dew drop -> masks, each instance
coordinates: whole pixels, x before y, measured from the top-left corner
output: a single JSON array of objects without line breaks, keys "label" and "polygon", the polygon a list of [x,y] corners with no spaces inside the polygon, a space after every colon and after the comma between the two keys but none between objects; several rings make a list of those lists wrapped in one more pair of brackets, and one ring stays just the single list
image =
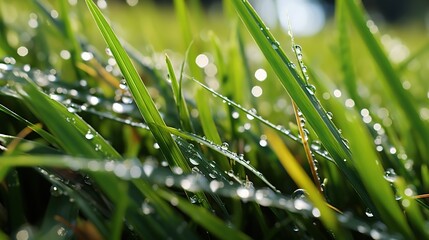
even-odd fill
[{"label": "dew drop", "polygon": [[293,48],[293,51],[297,54],[302,54],[302,49],[300,45],[296,45],[296,43]]},{"label": "dew drop", "polygon": [[372,212],[368,207],[365,211],[365,215],[370,218],[372,218],[374,216]]},{"label": "dew drop", "polygon": [[120,81],[119,88],[123,90],[127,90],[128,89],[125,79],[124,79]]},{"label": "dew drop", "polygon": [[314,95],[316,91],[316,87],[314,85],[308,84],[307,86],[306,84],[306,88],[307,92],[311,95]]},{"label": "dew drop", "polygon": [[221,146],[221,149],[226,151],[227,149],[228,151],[229,146],[230,145],[226,142],[223,142]]},{"label": "dew drop", "polygon": [[96,144],[95,147],[95,151],[101,151],[102,147],[100,144]]},{"label": "dew drop", "polygon": [[272,202],[275,197],[274,192],[270,189],[260,189],[255,192],[255,197],[258,203],[263,206],[269,206],[273,203]]},{"label": "dew drop", "polygon": [[197,195],[194,195],[189,198],[191,199],[189,199],[192,204],[197,204],[198,203],[198,199],[199,199]]},{"label": "dew drop", "polygon": [[318,208],[314,208],[312,211],[312,215],[317,218],[319,218],[321,215],[321,213],[319,209]]},{"label": "dew drop", "polygon": [[306,192],[304,189],[296,189],[292,194],[291,196],[293,199],[306,198],[307,193]]},{"label": "dew drop", "polygon": [[393,168],[389,168],[387,169],[386,170],[384,176],[385,180],[387,180],[387,181],[392,183],[396,181],[397,177],[396,173]]},{"label": "dew drop", "polygon": [[192,158],[189,158],[190,163],[196,166],[199,165],[199,162],[196,160]]},{"label": "dew drop", "polygon": [[150,201],[144,201],[142,204],[142,210],[143,214],[148,215],[152,213],[154,213],[155,209],[153,207],[149,202]]},{"label": "dew drop", "polygon": [[53,185],[52,185],[50,189],[50,194],[55,197],[58,197],[62,195],[63,193],[57,186]]},{"label": "dew drop", "polygon": [[94,134],[92,133],[90,129],[89,129],[85,135],[85,138],[89,140],[90,140],[94,138]]},{"label": "dew drop", "polygon": [[274,50],[278,50],[279,48],[279,43],[280,42],[276,41],[271,44],[271,45]]}]

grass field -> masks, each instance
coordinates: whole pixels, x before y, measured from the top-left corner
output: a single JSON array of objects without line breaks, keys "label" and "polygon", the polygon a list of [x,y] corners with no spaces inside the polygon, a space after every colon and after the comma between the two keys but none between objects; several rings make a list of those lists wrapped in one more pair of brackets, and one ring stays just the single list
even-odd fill
[{"label": "grass field", "polygon": [[320,34],[310,37],[293,37],[279,29],[268,29],[248,1],[226,0],[217,12],[203,10],[197,1],[174,0],[174,9],[143,2],[136,6],[108,4],[107,8],[90,0],[82,1],[0,0],[0,165],[0,239],[307,239],[428,239],[429,147],[429,83],[425,80],[429,73],[427,30],[419,18],[394,26],[371,21],[359,2],[350,0],[337,1],[335,15]]}]

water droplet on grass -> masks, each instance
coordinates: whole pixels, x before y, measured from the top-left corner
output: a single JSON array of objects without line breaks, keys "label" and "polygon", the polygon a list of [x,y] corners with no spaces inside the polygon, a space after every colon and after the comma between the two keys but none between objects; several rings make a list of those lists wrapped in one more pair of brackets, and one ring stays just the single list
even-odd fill
[{"label": "water droplet on grass", "polygon": [[221,146],[221,149],[224,150],[228,150],[229,146],[230,145],[226,142],[223,142]]},{"label": "water droplet on grass", "polygon": [[387,181],[392,183],[396,181],[397,177],[396,172],[391,168],[387,168],[385,172],[384,177]]},{"label": "water droplet on grass", "polygon": [[95,147],[95,151],[101,151],[102,147],[100,144],[96,144]]},{"label": "water droplet on grass", "polygon": [[88,130],[86,134],[85,133],[85,138],[89,140],[93,139],[94,138],[94,134],[90,131],[92,130]]},{"label": "water droplet on grass", "polygon": [[306,84],[306,89],[309,94],[310,92],[310,95],[314,95],[316,91],[316,87],[314,85],[308,84],[307,86]]},{"label": "water droplet on grass", "polygon": [[307,193],[306,192],[304,189],[296,189],[292,194],[291,196],[293,199],[306,198]]},{"label": "water droplet on grass", "polygon": [[274,43],[273,41],[271,45],[274,50],[278,50],[280,45],[278,41],[275,41]]},{"label": "water droplet on grass", "polygon": [[368,207],[365,211],[365,215],[370,218],[372,218],[374,216],[372,212]]},{"label": "water droplet on grass", "polygon": [[52,185],[50,189],[50,194],[55,197],[58,197],[62,195],[63,193],[57,186],[53,185]]},{"label": "water droplet on grass", "polygon": [[199,165],[199,162],[196,160],[192,158],[189,158],[190,163],[196,166]]},{"label": "water droplet on grass", "polygon": [[300,45],[296,45],[296,43],[293,47],[293,51],[298,55],[298,54],[302,54],[302,49]]},{"label": "water droplet on grass", "polygon": [[148,215],[152,213],[154,213],[155,209],[153,207],[149,202],[150,201],[144,201],[142,204],[142,210],[143,214]]}]

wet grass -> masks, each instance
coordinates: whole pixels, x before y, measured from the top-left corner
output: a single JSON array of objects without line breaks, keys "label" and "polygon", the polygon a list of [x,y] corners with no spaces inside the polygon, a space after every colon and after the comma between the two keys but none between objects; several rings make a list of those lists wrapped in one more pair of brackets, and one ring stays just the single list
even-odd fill
[{"label": "wet grass", "polygon": [[[3,59],[0,65],[0,149],[2,153],[0,157],[0,239],[199,239],[203,238],[240,239],[316,238],[321,239],[427,239],[428,206],[425,197],[429,190],[428,149],[428,85],[424,80],[427,73],[427,42],[411,23],[397,35],[386,35],[395,28],[378,29],[355,0],[339,1],[336,6],[335,18],[327,30],[312,38],[302,39],[283,33],[278,29],[268,29],[247,1],[224,1],[223,10],[216,13],[205,12],[196,1],[174,0],[174,9],[161,8],[147,2],[136,7],[110,5],[106,8],[89,0],[79,2],[30,0],[17,3],[0,0],[0,53]],[[326,42],[328,47],[315,47],[314,41]]]}]

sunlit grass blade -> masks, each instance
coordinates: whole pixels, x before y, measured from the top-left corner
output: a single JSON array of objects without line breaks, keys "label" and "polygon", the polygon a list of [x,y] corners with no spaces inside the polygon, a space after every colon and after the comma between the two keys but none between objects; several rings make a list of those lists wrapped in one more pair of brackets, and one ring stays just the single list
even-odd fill
[{"label": "sunlit grass blade", "polygon": [[[151,131],[158,143],[163,154],[169,162],[171,167],[176,166],[180,167],[185,172],[190,172],[191,169],[171,135],[167,132],[161,131],[157,128],[152,127],[151,123],[155,123],[162,126],[166,126],[165,123],[157,109],[145,85],[136,70],[125,50],[124,50],[115,34],[100,11],[92,0],[86,0],[87,5],[105,40],[110,48],[125,79],[128,85],[142,116],[149,125]],[[198,194],[201,199],[203,199],[202,203],[205,207],[210,208],[210,206],[204,194]]]},{"label": "sunlit grass blade", "polygon": [[[405,118],[414,129],[418,129],[415,133],[418,137],[420,146],[418,146],[423,153],[428,157],[429,142],[428,138],[429,132],[427,125],[422,120],[410,94],[403,87],[398,72],[396,71],[383,50],[379,42],[371,32],[367,26],[364,14],[357,1],[351,0],[345,0],[345,5],[352,21],[369,51],[374,61],[383,74],[382,83],[388,89],[391,97],[396,101],[396,105],[401,111],[405,117]],[[428,164],[427,160],[424,164]]]},{"label": "sunlit grass blade", "polygon": [[[129,57],[111,28],[102,14],[95,4],[90,0],[86,0],[87,5],[104,38],[111,50],[122,72],[138,107],[143,117],[147,123],[155,123],[166,126],[152,99],[147,89],[136,70]],[[157,129],[151,129],[151,131],[157,140],[162,152],[166,157],[170,164],[181,167],[185,172],[189,172],[190,168],[176,144],[169,134],[161,132]]]},{"label": "sunlit grass blade", "polygon": [[235,8],[243,22],[263,53],[285,89],[302,112],[308,122],[316,132],[323,145],[328,151],[341,171],[345,174],[359,195],[366,204],[372,206],[371,201],[366,192],[361,181],[358,177],[354,169],[344,163],[344,159],[352,159],[352,155],[344,142],[338,130],[334,125],[326,112],[314,94],[313,89],[309,89],[304,83],[304,81],[299,75],[291,62],[285,54],[279,43],[274,37],[262,21],[248,1],[233,0]]},{"label": "sunlit grass blade", "polygon": [[304,189],[308,192],[308,196],[311,200],[316,208],[313,211],[313,215],[320,218],[326,226],[334,232],[337,237],[346,239],[346,234],[339,226],[335,214],[328,206],[323,197],[320,193],[319,190],[312,182],[295,158],[285,146],[282,141],[280,137],[272,130],[267,129],[265,132],[271,147],[274,151],[279,159],[283,167],[297,184],[299,186]]},{"label": "sunlit grass blade", "polygon": [[[209,106],[207,97],[206,93],[199,89],[196,94],[196,98],[197,108],[199,112],[199,117],[204,134],[207,138],[212,140],[216,144],[220,145],[223,144],[222,140],[218,132],[213,115],[212,111]],[[220,155],[216,155],[216,160],[223,170],[226,171],[230,169],[227,159]]]}]

